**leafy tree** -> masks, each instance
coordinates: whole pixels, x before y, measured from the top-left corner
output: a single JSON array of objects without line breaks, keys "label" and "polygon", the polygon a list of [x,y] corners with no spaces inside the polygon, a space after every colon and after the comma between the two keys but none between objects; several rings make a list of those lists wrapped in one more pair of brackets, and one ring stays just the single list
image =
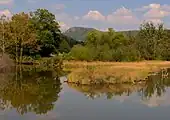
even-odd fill
[{"label": "leafy tree", "polygon": [[163,48],[162,47],[166,44],[163,44],[165,40],[166,38],[167,40],[167,33],[165,29],[163,24],[161,24],[155,25],[154,23],[150,22],[146,22],[141,25],[139,34],[138,34],[137,45],[138,50],[141,52],[141,55],[144,59],[149,60],[161,59],[163,50]]},{"label": "leafy tree", "polygon": [[[9,53],[14,54],[15,54],[16,62],[20,62],[22,62],[23,52],[23,50],[24,46],[29,44],[30,45],[35,45],[36,41],[35,34],[35,30],[31,27],[30,23],[30,19],[29,15],[23,12],[24,13],[21,13],[13,15],[9,24],[10,24],[10,32],[12,32],[8,34],[10,34],[10,43],[11,45],[7,48]],[[18,55],[19,57],[19,61],[18,60]],[[14,50],[13,48],[14,48],[16,49]],[[12,46],[16,46],[14,47]]]},{"label": "leafy tree", "polygon": [[37,36],[38,44],[40,49],[39,51],[42,56],[48,56],[52,53],[56,53],[59,48],[59,45],[61,41],[60,37],[61,31],[60,31],[58,22],[56,22],[55,17],[55,15],[54,15],[47,10],[45,9],[39,9],[34,12],[31,13],[31,20],[32,24],[35,28],[37,32]]},{"label": "leafy tree", "polygon": [[105,32],[93,31],[88,34],[87,39],[85,42],[86,45],[84,46],[92,48],[96,51],[94,57],[95,55],[94,59],[96,60],[107,61],[121,61],[120,57],[118,60],[115,55],[120,55],[119,51],[122,46],[124,46],[128,45],[128,41],[124,36],[124,35],[120,33],[116,33],[112,28],[109,28],[107,32]]},{"label": "leafy tree", "polygon": [[93,60],[93,58],[95,54],[93,54],[93,52],[90,48],[80,45],[75,45],[72,49],[70,53],[70,57],[71,56],[74,58],[72,59],[79,60],[84,60],[89,61]]},{"label": "leafy tree", "polygon": [[63,53],[68,53],[70,50],[71,49],[67,41],[66,40],[62,40],[62,42],[61,42],[59,47],[59,51],[62,53],[65,52]]},{"label": "leafy tree", "polygon": [[8,18],[4,15],[0,16],[0,48],[2,52],[3,55],[6,51],[6,49],[5,51],[6,47],[9,45],[9,41],[8,38],[9,40],[9,35],[10,29],[9,22]]}]

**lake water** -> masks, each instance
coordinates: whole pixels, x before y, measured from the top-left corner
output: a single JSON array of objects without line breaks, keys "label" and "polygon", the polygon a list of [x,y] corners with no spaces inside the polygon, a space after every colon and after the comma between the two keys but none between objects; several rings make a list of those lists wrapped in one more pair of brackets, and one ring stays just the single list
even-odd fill
[{"label": "lake water", "polygon": [[120,85],[109,85],[83,86],[72,84],[68,84],[63,82],[66,77],[61,77],[60,80],[56,78],[56,74],[50,71],[45,71],[31,70],[21,71],[13,73],[4,74],[0,74],[0,120],[170,120],[170,79],[170,69],[168,69],[155,74],[148,77],[148,82],[144,83],[140,83],[135,85],[124,84]]}]

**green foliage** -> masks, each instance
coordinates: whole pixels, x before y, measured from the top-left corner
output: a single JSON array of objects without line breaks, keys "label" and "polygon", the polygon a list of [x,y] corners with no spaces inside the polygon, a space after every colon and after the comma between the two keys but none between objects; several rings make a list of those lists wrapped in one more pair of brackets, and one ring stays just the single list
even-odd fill
[{"label": "green foliage", "polygon": [[62,40],[62,41],[59,46],[59,51],[61,52],[68,53],[70,50],[71,49],[67,41],[66,40]]},{"label": "green foliage", "polygon": [[170,36],[168,35],[168,31],[164,28],[163,24],[161,24],[155,25],[154,23],[150,22],[146,22],[141,25],[140,30],[138,33],[134,30],[135,34],[131,33],[124,35],[123,32],[116,32],[111,28],[109,28],[107,32],[102,32],[95,30],[89,32],[85,41],[85,46],[78,46],[80,47],[75,46],[71,51],[71,56],[76,60],[89,60],[110,61],[129,61],[150,60],[169,60],[170,58],[170,48],[169,50],[170,42]]},{"label": "green foliage", "polygon": [[73,59],[78,60],[84,60],[88,61],[93,60],[93,54],[94,56],[92,49],[89,48],[81,45],[77,45],[73,47],[70,53],[70,56],[73,56]]},{"label": "green foliage", "polygon": [[[85,41],[87,36],[89,32],[91,32],[95,30],[97,31],[99,31],[93,28],[78,27],[71,27],[73,28],[69,28],[66,32],[65,30],[64,35],[65,35],[74,39],[78,41],[84,42]],[[120,33],[127,37],[130,35],[135,36],[137,35],[139,31],[137,30],[132,30],[128,31],[119,31],[116,33]]]},{"label": "green foliage", "polygon": [[38,9],[38,10],[32,13],[31,14],[31,22],[32,24],[35,28],[37,32],[37,42],[40,48],[39,53],[40,51],[41,56],[49,56],[52,52],[56,53],[58,48],[61,41],[60,36],[61,32],[60,31],[58,22],[56,22],[55,17],[55,15],[54,15],[47,10],[45,9]]},{"label": "green foliage", "polygon": [[[109,32],[100,32],[95,30],[91,32],[89,32],[87,38],[85,42],[85,46],[83,47],[81,46],[77,47],[77,46],[72,49],[71,52],[71,56],[77,60],[90,60],[109,61],[131,61],[135,59],[136,61],[136,59],[134,56],[135,52],[133,52],[134,48],[133,50],[128,50],[131,49],[132,49],[130,45],[128,45],[133,43],[129,43],[127,38],[124,37],[123,34],[119,33],[116,33],[113,29],[109,28],[108,31]],[[128,58],[127,59],[126,55],[134,55]],[[129,47],[124,47],[127,46]],[[87,59],[82,59],[85,58]],[[83,55],[84,54],[86,55]]]},{"label": "green foliage", "polygon": [[168,48],[166,44],[169,44],[169,38],[167,32],[164,27],[163,24],[154,25],[152,22],[148,22],[143,24],[142,24],[140,28],[140,31],[138,35],[138,39],[136,40],[137,44],[137,47],[140,52],[143,59],[150,60],[165,59],[165,52],[166,50],[166,53]]},{"label": "green foliage", "polygon": [[[63,34],[61,33],[59,25],[55,18],[55,15],[51,13],[45,9],[39,9],[35,11],[28,14],[23,12],[13,15],[11,19],[6,18],[5,16],[1,16],[0,21],[0,51],[3,53],[7,52],[15,59],[17,63],[21,63],[26,60],[25,57],[30,57],[34,59],[38,59],[42,57],[49,57],[54,54],[58,55],[58,53],[62,54],[63,59],[71,60],[102,61],[128,61],[151,60],[170,60],[170,35],[168,34],[168,30],[165,29],[163,24],[156,25],[151,22],[147,22],[140,25],[140,31],[117,32],[110,28],[106,32],[102,32],[91,28],[84,29],[80,27],[71,28]],[[73,39],[76,35],[76,33],[81,36],[78,42]],[[72,33],[75,33],[72,37],[71,35]]]},{"label": "green foliage", "polygon": [[[33,12],[27,13],[22,12],[22,13],[15,14],[9,19],[5,16],[0,16],[0,52],[4,53],[8,53],[14,59],[15,59],[16,63],[20,63],[25,62],[28,60],[28,62],[31,62],[36,59],[40,59],[42,57],[48,57],[59,52],[64,53],[68,53],[72,47],[80,42],[75,41],[75,40],[64,35],[60,32],[60,27],[58,23],[55,18],[55,15],[54,15],[47,10],[45,9],[39,9]],[[27,59],[28,58],[32,58],[34,60]]]}]

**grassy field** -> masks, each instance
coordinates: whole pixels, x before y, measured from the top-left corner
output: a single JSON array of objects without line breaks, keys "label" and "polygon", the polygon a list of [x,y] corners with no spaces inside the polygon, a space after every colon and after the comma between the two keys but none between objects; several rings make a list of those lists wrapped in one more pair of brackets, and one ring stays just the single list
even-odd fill
[{"label": "grassy field", "polygon": [[161,71],[163,69],[170,68],[170,62],[168,61],[152,61],[132,62],[88,62],[70,61],[71,62],[65,61],[64,63],[64,67],[66,70],[70,70],[71,72],[68,76],[68,82],[72,83],[85,84],[83,85],[90,84],[98,84],[105,83],[109,84],[128,83],[134,83],[142,81],[146,81],[148,76],[153,73]]}]

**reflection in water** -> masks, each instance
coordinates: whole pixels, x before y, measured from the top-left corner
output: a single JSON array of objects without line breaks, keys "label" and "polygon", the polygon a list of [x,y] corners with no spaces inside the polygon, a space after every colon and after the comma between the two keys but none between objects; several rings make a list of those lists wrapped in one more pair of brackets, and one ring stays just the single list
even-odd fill
[{"label": "reflection in water", "polygon": [[149,99],[155,94],[157,95],[155,96],[161,97],[163,93],[164,94],[166,92],[166,88],[170,86],[170,69],[166,69],[164,70],[163,70],[160,72],[153,74],[155,75],[148,76],[148,78],[146,79],[148,79],[145,84],[145,86],[142,90],[141,93],[142,91],[142,97],[145,99]]},{"label": "reflection in water", "polygon": [[[80,109],[79,106],[75,109],[72,112],[81,116],[81,111],[84,113],[83,108],[89,109],[84,106],[89,105],[92,107],[90,109],[93,109],[97,111],[95,104],[90,102],[93,101],[84,100],[84,97],[80,96],[76,91],[72,92],[70,88],[72,88],[81,93],[85,95],[88,99],[92,99],[94,100],[101,97],[107,97],[107,99],[125,100],[126,99],[132,100],[137,98],[137,102],[142,102],[142,104],[146,104],[149,106],[156,106],[160,104],[166,104],[170,105],[169,100],[170,96],[167,95],[170,91],[168,88],[170,85],[170,69],[162,70],[161,72],[153,74],[148,77],[148,81],[135,84],[131,84],[99,85],[88,86],[72,84],[68,83],[69,88],[63,84],[64,90],[61,87],[61,83],[59,79],[60,73],[56,72],[31,68],[24,69],[22,68],[17,68],[16,70],[17,72],[2,74],[0,74],[0,109],[4,110],[9,109],[16,109],[18,113],[23,114],[21,115],[31,112],[38,114],[37,116],[45,117],[41,114],[47,114],[45,113],[51,114],[47,118],[51,117],[53,113],[56,116],[57,112],[61,112],[61,115],[66,116],[72,115],[69,108],[76,108],[77,101],[79,101],[82,108]],[[61,90],[65,92],[67,90],[71,91],[66,94],[62,94],[60,98],[62,101],[61,105],[57,106],[57,110],[53,108],[56,104],[56,102],[59,98],[59,94]],[[106,100],[102,101],[94,102],[100,104],[99,109],[102,104],[108,105],[109,102]],[[102,105],[102,108],[104,111],[108,109],[108,107],[104,108],[104,110]],[[113,111],[118,108],[112,107]],[[80,113],[79,115],[79,109]]]},{"label": "reflection in water", "polygon": [[[153,75],[148,76],[147,80],[146,82],[142,82],[135,85],[130,84],[126,84],[108,85],[99,85],[87,86],[72,84],[69,83],[69,86],[74,89],[75,89],[80,92],[81,92],[86,96],[89,98],[94,99],[99,98],[97,97],[105,96],[109,99],[113,98],[115,95],[115,97],[122,96],[128,96],[132,94],[133,93],[138,93],[141,97],[140,99],[145,103],[149,105],[150,107],[151,102],[161,102],[163,101],[163,97],[165,97],[165,95],[168,89],[166,88],[170,87],[170,67],[169,69],[165,69],[160,72],[152,74]],[[158,106],[156,105],[161,103],[153,103],[154,106]]]},{"label": "reflection in water", "polygon": [[142,89],[143,88],[143,84],[134,85],[130,84],[125,84],[109,85],[97,85],[93,86],[83,85],[72,84],[68,83],[69,87],[73,88],[80,92],[81,92],[90,99],[93,99],[98,98],[104,95],[105,96],[107,96],[107,99],[111,99],[115,96],[119,96],[124,95],[129,96],[132,92],[136,92]]},{"label": "reflection in water", "polygon": [[2,77],[1,73],[1,78],[0,83],[1,81],[0,88],[0,109],[15,108],[20,114],[24,114],[28,112],[34,112],[37,114],[44,114],[53,109],[54,105],[54,102],[58,100],[58,95],[61,90],[60,83],[59,79],[54,79],[54,75],[52,71],[44,71],[33,69],[20,69],[15,72],[16,73],[7,74]]}]

